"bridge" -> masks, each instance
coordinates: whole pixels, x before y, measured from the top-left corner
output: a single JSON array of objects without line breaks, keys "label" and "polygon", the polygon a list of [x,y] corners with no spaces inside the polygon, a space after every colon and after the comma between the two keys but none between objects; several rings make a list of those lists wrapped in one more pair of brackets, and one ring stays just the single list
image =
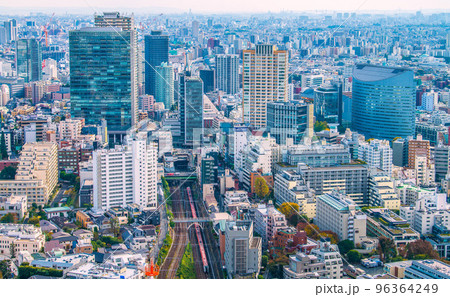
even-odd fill
[{"label": "bridge", "polygon": [[197,174],[192,172],[180,172],[170,173],[171,172],[165,174],[164,176],[166,180],[196,180],[197,178]]},{"label": "bridge", "polygon": [[201,217],[199,218],[195,218],[197,219],[192,218],[176,219],[173,220],[174,223],[197,223],[208,222],[213,221],[208,217]]}]

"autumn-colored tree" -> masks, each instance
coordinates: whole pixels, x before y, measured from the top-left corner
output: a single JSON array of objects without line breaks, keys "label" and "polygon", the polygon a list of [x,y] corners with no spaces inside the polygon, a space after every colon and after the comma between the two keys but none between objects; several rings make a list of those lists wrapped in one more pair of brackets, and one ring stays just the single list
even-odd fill
[{"label": "autumn-colored tree", "polygon": [[406,258],[409,259],[416,259],[418,255],[423,255],[426,257],[424,258],[433,259],[439,259],[439,255],[437,251],[433,249],[433,247],[430,242],[420,239],[415,241],[408,244],[406,248]]},{"label": "autumn-colored tree", "polygon": [[269,193],[269,188],[265,180],[261,177],[257,177],[255,181],[255,192],[256,194],[260,199],[264,199]]},{"label": "autumn-colored tree", "polygon": [[299,210],[299,206],[297,203],[289,202],[283,202],[278,209],[281,213],[285,215],[286,218],[290,218],[293,214],[298,214]]},{"label": "autumn-colored tree", "polygon": [[331,244],[337,244],[339,241],[338,235],[331,231],[327,230],[319,233],[318,238],[319,236],[319,239],[325,238],[329,238]]},{"label": "autumn-colored tree", "polygon": [[319,235],[318,235],[320,231],[318,227],[317,226],[313,224],[310,224],[306,226],[304,230],[305,231],[307,236],[314,239],[318,239]]}]

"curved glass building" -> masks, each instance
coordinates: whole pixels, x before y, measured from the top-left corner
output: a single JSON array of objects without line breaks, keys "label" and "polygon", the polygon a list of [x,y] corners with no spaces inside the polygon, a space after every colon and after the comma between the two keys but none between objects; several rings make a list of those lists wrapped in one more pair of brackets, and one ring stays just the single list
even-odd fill
[{"label": "curved glass building", "polygon": [[353,130],[362,134],[367,138],[385,139],[390,140],[396,137],[406,138],[408,136],[413,136],[415,131],[415,89],[413,79],[413,72],[407,69],[369,65],[356,65],[353,70],[352,118],[352,124]]},{"label": "curved glass building", "polygon": [[314,90],[314,111],[316,120],[321,121],[325,121],[328,123],[336,123],[340,122],[339,118],[340,118],[342,107],[342,89],[340,85],[327,83]]}]

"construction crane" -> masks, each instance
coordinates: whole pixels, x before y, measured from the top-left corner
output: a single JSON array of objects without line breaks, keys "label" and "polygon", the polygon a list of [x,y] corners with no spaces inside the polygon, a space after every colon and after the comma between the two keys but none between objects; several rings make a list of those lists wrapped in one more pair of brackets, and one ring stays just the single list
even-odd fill
[{"label": "construction crane", "polygon": [[[55,14],[56,13],[53,13],[50,19],[46,25],[43,30],[44,30],[45,38],[45,42],[47,48],[48,46],[48,28]],[[42,41],[42,38],[41,39]]]}]

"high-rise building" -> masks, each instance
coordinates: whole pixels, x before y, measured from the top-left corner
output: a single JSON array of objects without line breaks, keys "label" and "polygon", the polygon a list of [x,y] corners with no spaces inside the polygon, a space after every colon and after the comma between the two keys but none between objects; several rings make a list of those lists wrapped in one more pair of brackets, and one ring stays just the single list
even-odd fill
[{"label": "high-rise building", "polygon": [[17,24],[15,19],[10,19],[12,20],[5,21],[4,24],[4,35],[5,33],[4,39],[5,43],[9,43],[12,41],[16,41],[17,39]]},{"label": "high-rise building", "polygon": [[25,83],[41,80],[42,78],[42,57],[41,46],[39,41],[35,39],[19,39],[16,43],[16,62],[17,76],[23,78]]},{"label": "high-rise building", "polygon": [[163,35],[161,31],[152,31],[150,35],[145,35],[145,58],[146,62],[145,67],[145,93],[151,95],[156,96],[156,67],[161,65],[161,63],[169,63],[169,38],[167,35]]},{"label": "high-rise building", "polygon": [[43,207],[47,203],[58,183],[58,148],[56,143],[47,142],[33,143],[26,143],[22,148],[16,175],[14,180],[0,180],[0,193],[5,194],[26,195],[28,206],[34,203]]},{"label": "high-rise building", "polygon": [[313,104],[303,104],[297,101],[286,102],[284,101],[280,102],[276,101],[267,103],[267,129],[270,133],[271,136],[275,138],[277,143],[283,145],[287,144],[287,140],[288,138],[292,139],[293,144],[298,144],[302,141],[303,137],[313,137],[313,131],[314,119],[313,114]]},{"label": "high-rise building", "polygon": [[413,80],[413,71],[403,68],[386,67],[370,65],[355,65],[353,73],[352,116],[352,129],[364,135],[366,139],[372,138],[392,140],[397,137],[405,138],[414,135],[415,131],[415,88]]},{"label": "high-rise building", "polygon": [[[74,117],[81,117],[86,119],[86,124],[98,125],[102,119],[106,120],[111,140],[111,144],[120,142],[126,130],[137,123],[137,56],[136,33],[134,29],[128,30],[129,24],[133,19],[129,17],[117,15],[118,20],[113,20],[108,17],[100,18],[96,21],[97,27],[90,27],[70,32],[69,37],[70,49],[71,87],[71,112]],[[118,26],[123,23],[123,27],[112,27],[107,24],[111,22]],[[105,19],[109,21],[100,21]]]},{"label": "high-rise building", "polygon": [[215,72],[217,89],[224,92],[228,94],[235,94],[239,92],[239,55],[225,55],[221,54],[216,56],[216,70]]},{"label": "high-rise building", "polygon": [[269,45],[258,44],[255,49],[243,51],[243,114],[244,122],[249,123],[256,128],[266,127],[266,122],[267,112],[266,107],[268,102],[277,101],[287,101],[288,97],[288,52],[284,50],[277,50],[276,46]]},{"label": "high-rise building", "polygon": [[184,114],[185,112],[184,121],[184,136],[185,134],[184,144],[188,146],[199,145],[201,141],[201,137],[203,136],[203,84],[202,80],[198,77],[186,77],[184,83],[185,87],[184,104]]},{"label": "high-rise building", "polygon": [[420,135],[417,135],[416,139],[410,139],[408,142],[408,166],[409,168],[413,168],[415,167],[416,157],[420,155],[422,155],[426,157],[427,165],[429,164],[430,158],[430,141],[422,139],[422,135],[418,134]]},{"label": "high-rise building", "polygon": [[166,63],[162,63],[162,64],[156,67],[155,88],[155,102],[163,102],[166,109],[170,109],[174,103],[174,74],[173,67]]},{"label": "high-rise building", "polygon": [[214,91],[215,89],[215,71],[213,70],[207,69],[203,69],[199,71],[199,75],[203,82],[204,88],[204,93],[208,93]]},{"label": "high-rise building", "polygon": [[333,84],[327,83],[314,90],[314,113],[317,121],[325,121],[328,123],[341,123],[342,119],[342,85],[338,83],[339,84]]},{"label": "high-rise building", "polygon": [[140,132],[133,135],[127,135],[126,141],[126,145],[117,146],[113,149],[101,149],[93,152],[94,209],[107,210],[113,207],[125,207],[129,204],[136,203],[142,208],[156,209],[157,205],[157,145],[147,139],[147,132]]},{"label": "high-rise building", "polygon": [[124,29],[122,30],[130,31],[134,30],[134,17],[133,15],[129,16],[124,16],[122,15],[118,12],[104,12],[103,14],[99,15],[95,14],[94,18],[95,26],[98,27],[118,27]]}]

